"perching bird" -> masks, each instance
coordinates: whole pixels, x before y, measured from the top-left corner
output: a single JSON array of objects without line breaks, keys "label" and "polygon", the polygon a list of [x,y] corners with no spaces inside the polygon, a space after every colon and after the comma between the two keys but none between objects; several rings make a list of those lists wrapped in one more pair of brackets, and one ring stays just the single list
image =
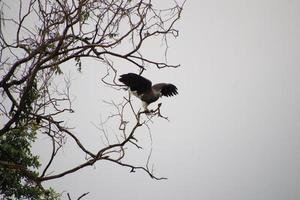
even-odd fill
[{"label": "perching bird", "polygon": [[129,74],[124,74],[120,76],[119,81],[123,83],[127,86],[128,86],[132,94],[139,98],[143,102],[143,106],[146,112],[148,110],[147,106],[152,103],[156,101],[162,96],[168,96],[166,97],[173,96],[177,94],[178,94],[176,86],[172,84],[168,83],[159,83],[152,86],[152,85],[151,81],[137,74],[131,73],[127,73]]}]

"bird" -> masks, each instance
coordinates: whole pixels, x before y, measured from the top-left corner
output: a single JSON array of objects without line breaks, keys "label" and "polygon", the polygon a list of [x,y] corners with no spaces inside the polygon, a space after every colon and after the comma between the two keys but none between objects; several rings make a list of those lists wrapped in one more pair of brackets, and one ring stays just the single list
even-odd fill
[{"label": "bird", "polygon": [[140,75],[133,73],[129,73],[121,75],[120,76],[119,81],[123,83],[128,87],[129,87],[131,93],[142,101],[143,105],[144,108],[146,112],[149,112],[148,108],[149,104],[150,104],[156,101],[161,97],[164,96],[168,97],[173,96],[178,94],[178,90],[176,86],[170,83],[159,83],[152,85],[152,82],[146,78]]}]

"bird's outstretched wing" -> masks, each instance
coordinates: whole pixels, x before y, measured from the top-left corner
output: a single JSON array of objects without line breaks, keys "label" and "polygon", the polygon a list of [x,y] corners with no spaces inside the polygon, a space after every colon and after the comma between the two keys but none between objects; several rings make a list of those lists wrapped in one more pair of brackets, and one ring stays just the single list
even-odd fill
[{"label": "bird's outstretched wing", "polygon": [[150,90],[152,85],[151,81],[137,74],[131,73],[127,73],[129,74],[125,74],[121,75],[119,81],[123,83],[130,88],[131,91],[135,91],[139,94],[143,93]]},{"label": "bird's outstretched wing", "polygon": [[178,95],[177,87],[175,85],[171,84],[165,84],[161,89],[161,93],[163,96],[167,96],[167,97],[176,95],[177,93]]}]

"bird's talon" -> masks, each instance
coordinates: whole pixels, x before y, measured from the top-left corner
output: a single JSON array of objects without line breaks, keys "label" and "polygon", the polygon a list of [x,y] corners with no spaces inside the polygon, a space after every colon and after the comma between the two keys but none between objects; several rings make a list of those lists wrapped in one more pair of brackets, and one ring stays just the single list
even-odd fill
[{"label": "bird's talon", "polygon": [[147,110],[144,111],[145,114],[150,114],[151,112],[151,111],[147,109]]}]

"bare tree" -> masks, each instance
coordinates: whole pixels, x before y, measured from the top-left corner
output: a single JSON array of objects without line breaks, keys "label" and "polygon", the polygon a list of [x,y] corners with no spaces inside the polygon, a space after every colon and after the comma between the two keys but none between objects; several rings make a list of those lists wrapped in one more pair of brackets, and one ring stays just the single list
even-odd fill
[{"label": "bare tree", "polygon": [[[142,126],[148,126],[147,122],[154,117],[163,117],[160,113],[160,105],[149,115],[139,110],[135,110],[129,98],[125,98],[122,103],[109,102],[115,109],[115,113],[108,118],[118,118],[120,139],[113,143],[106,135],[106,131],[98,127],[105,137],[103,148],[92,151],[81,143],[72,130],[63,123],[65,114],[73,112],[70,91],[71,81],[66,79],[63,87],[57,87],[51,83],[56,76],[63,73],[62,66],[75,63],[75,67],[79,72],[83,68],[82,59],[89,59],[97,60],[108,69],[108,73],[103,75],[102,83],[118,89],[123,88],[116,80],[118,76],[118,66],[114,65],[112,61],[119,60],[135,66],[142,73],[148,67],[166,68],[180,66],[169,64],[165,61],[157,61],[150,58],[142,52],[143,43],[159,38],[165,43],[166,52],[168,47],[167,41],[169,37],[178,37],[178,31],[174,27],[175,22],[180,18],[183,5],[174,4],[171,8],[159,9],[154,6],[151,0],[40,0],[18,1],[17,12],[13,12],[13,1],[1,0],[0,25],[0,72],[1,76],[0,85],[0,90],[2,97],[0,101],[0,145],[1,150],[0,157],[1,193],[7,196],[34,198],[43,195],[50,195],[51,191],[42,188],[42,182],[53,179],[57,179],[103,160],[109,161],[125,167],[129,167],[133,173],[136,170],[143,170],[152,178],[159,180],[164,178],[156,177],[149,168],[147,164],[143,166],[136,166],[123,162],[122,159],[126,153],[126,146],[130,144],[140,148],[133,134]],[[71,138],[87,156],[82,163],[55,174],[49,174],[48,171],[60,149],[64,145],[65,138]],[[43,164],[44,168],[40,170],[38,157],[31,154],[30,146],[38,134],[44,134],[48,136],[52,145],[49,162]],[[35,192],[24,191],[17,195],[13,188],[25,189],[36,188]],[[15,180],[10,176],[18,176]]]}]

